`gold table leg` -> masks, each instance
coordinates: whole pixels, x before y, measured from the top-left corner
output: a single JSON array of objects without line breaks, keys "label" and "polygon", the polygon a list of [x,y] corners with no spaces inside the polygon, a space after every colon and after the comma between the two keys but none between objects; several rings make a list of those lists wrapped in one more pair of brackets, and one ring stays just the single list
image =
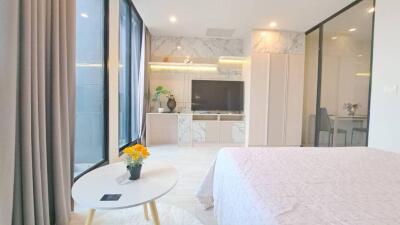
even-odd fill
[{"label": "gold table leg", "polygon": [[160,225],[160,221],[157,210],[156,204],[154,200],[150,202],[150,207],[153,219],[155,225]]},{"label": "gold table leg", "polygon": [[95,209],[91,208],[89,211],[88,215],[85,222],[85,225],[91,225],[92,223],[95,212]]},{"label": "gold table leg", "polygon": [[144,205],[143,203],[144,211],[144,216],[146,220],[149,220],[148,209],[147,207],[147,203],[145,203]]}]

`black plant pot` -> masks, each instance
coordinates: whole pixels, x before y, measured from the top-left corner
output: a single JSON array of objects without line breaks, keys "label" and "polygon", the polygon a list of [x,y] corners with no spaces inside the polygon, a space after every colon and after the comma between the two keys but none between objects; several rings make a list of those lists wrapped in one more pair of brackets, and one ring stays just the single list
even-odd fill
[{"label": "black plant pot", "polygon": [[140,178],[141,171],[142,165],[136,165],[134,166],[127,166],[127,169],[129,170],[131,177],[130,175],[129,180],[136,180]]},{"label": "black plant pot", "polygon": [[167,103],[167,106],[170,110],[170,112],[173,112],[176,107],[176,101],[173,95],[169,96]]}]

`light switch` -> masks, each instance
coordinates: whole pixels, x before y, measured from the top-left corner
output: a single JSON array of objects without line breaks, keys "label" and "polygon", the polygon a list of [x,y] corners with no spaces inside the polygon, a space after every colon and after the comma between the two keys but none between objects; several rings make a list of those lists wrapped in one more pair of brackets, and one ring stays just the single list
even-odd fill
[{"label": "light switch", "polygon": [[387,95],[392,95],[390,96],[398,95],[399,91],[399,86],[397,85],[388,85],[384,86],[384,93]]}]

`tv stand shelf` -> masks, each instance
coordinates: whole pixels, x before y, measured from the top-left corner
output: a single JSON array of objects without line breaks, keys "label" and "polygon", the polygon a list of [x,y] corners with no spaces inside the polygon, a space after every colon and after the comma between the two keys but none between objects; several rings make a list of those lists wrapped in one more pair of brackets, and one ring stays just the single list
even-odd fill
[{"label": "tv stand shelf", "polygon": [[193,121],[244,121],[244,115],[242,114],[193,114],[193,118],[192,116]]},{"label": "tv stand shelf", "polygon": [[230,146],[243,146],[245,137],[245,114],[222,114],[212,113],[208,114],[178,113],[148,113],[146,118],[147,146],[163,144],[193,145],[212,144],[222,144]]}]

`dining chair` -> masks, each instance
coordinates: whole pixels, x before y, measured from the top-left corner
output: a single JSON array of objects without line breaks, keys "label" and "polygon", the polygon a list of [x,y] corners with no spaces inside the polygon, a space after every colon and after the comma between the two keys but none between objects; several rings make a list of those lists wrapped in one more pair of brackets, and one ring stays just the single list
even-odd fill
[{"label": "dining chair", "polygon": [[[326,108],[320,108],[320,128],[319,132],[328,132],[329,136],[328,146],[331,147],[332,147],[333,143],[334,127],[332,127],[331,122],[331,120],[328,114],[328,112]],[[338,128],[337,131],[338,134],[344,134],[344,145],[347,146],[347,130]]]}]

